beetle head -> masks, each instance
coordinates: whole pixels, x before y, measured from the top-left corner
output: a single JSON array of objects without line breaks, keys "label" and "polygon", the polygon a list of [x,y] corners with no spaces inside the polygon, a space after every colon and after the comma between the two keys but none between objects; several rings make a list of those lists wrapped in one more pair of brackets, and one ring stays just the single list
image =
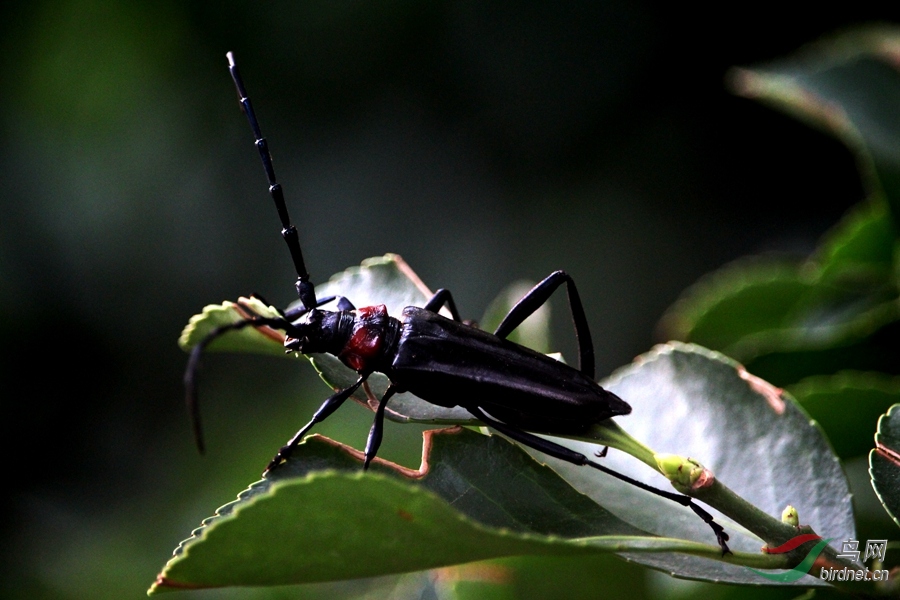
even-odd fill
[{"label": "beetle head", "polygon": [[[340,313],[312,309],[291,324],[291,328],[286,330],[284,345],[288,351],[299,352],[304,354],[317,353],[335,353],[335,337],[339,329]],[[339,352],[342,343],[336,348]]]}]

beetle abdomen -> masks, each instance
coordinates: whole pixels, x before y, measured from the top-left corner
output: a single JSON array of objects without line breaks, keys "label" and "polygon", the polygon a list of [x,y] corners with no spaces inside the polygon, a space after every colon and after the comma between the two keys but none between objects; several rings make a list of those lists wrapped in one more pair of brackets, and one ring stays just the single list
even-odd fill
[{"label": "beetle abdomen", "polygon": [[400,338],[389,377],[404,388],[430,402],[443,406],[481,407],[495,418],[524,429],[554,433],[577,433],[607,418],[631,413],[630,406],[576,369],[530,349],[417,307],[407,307],[402,313]]}]

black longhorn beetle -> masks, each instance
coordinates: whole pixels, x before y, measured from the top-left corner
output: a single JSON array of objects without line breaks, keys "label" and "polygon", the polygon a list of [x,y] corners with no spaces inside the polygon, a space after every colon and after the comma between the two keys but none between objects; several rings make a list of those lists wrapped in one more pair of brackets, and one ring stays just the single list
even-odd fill
[{"label": "black longhorn beetle", "polygon": [[[462,322],[450,292],[440,288],[424,307],[406,306],[399,318],[390,317],[383,305],[355,308],[348,299],[338,296],[317,298],[303,259],[297,231],[290,221],[281,186],[276,181],[272,159],[231,52],[226,55],[242,109],[248,118],[269,183],[269,190],[282,224],[282,231],[297,273],[296,289],[302,305],[273,318],[257,315],[213,329],[193,348],[185,375],[187,401],[199,450],[203,450],[195,376],[203,349],[218,336],[247,327],[266,326],[286,332],[284,346],[291,352],[332,354],[360,375],[355,383],[329,397],[306,424],[277,453],[265,470],[273,470],[286,460],[310,429],[336,411],[375,371],[386,375],[391,383],[379,402],[365,448],[364,470],[375,457],[382,440],[385,407],[393,394],[408,391],[428,402],[443,407],[462,406],[478,420],[524,445],[574,465],[588,466],[657,495],[688,507],[713,529],[723,554],[730,552],[726,542],[729,536],[710,514],[685,495],[660,490],[612,470],[575,451],[531,433],[575,435],[604,420],[632,412],[629,404],[594,382],[594,350],[583,306],[572,277],[563,271],[556,271],[539,283],[510,310],[493,335]],[[579,365],[577,369],[506,339],[510,333],[548,300],[550,295],[565,283],[579,350]],[[337,312],[318,308],[336,300]],[[444,307],[449,309],[452,319],[437,314]]]}]

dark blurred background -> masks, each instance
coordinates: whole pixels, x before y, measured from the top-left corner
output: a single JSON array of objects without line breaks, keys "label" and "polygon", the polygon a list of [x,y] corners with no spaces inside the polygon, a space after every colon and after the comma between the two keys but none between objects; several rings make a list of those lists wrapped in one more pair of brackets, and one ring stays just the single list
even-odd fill
[{"label": "dark blurred background", "polygon": [[[451,288],[465,317],[476,317],[507,284],[565,268],[577,279],[598,347],[598,371],[605,374],[650,348],[660,314],[700,275],[746,253],[777,250],[801,254],[863,194],[851,155],[839,143],[788,118],[725,91],[727,67],[769,61],[837,28],[896,16],[862,2],[816,13],[792,12],[773,2],[700,11],[673,4],[617,0],[558,3],[478,2],[153,2],[69,0],[6,3],[0,14],[0,73],[2,108],[0,146],[0,362],[7,486],[2,494],[4,598],[139,598],[176,545],[204,517],[256,478],[273,451],[303,423],[328,391],[305,364],[245,357],[209,356],[202,376],[209,456],[196,455],[185,415],[181,379],[186,357],[175,344],[184,323],[205,305],[257,291],[281,306],[293,300],[292,271],[250,134],[226,70],[225,51],[235,52],[274,156],[315,282],[385,251],[400,253],[430,286]],[[371,421],[365,410],[350,406],[319,430],[360,446]],[[394,425],[387,432],[383,456],[417,464],[418,430]],[[570,355],[574,347],[563,301],[555,302],[555,344]],[[282,590],[284,596],[326,594],[324,586]],[[669,588],[654,577],[639,589],[651,594]],[[261,597],[245,589],[233,597]]]}]

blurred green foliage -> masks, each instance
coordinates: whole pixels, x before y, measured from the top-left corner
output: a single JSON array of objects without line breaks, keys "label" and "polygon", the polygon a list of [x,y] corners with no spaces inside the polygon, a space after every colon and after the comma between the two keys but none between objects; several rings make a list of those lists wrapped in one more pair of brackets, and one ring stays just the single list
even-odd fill
[{"label": "blurred green foliage", "polygon": [[900,77],[895,60],[900,50],[900,32],[889,27],[874,27],[845,32],[823,40],[786,59],[757,68],[733,70],[731,80],[737,93],[775,106],[840,138],[855,154],[869,197],[849,212],[806,260],[766,256],[740,260],[711,274],[689,289],[664,317],[662,328],[668,336],[716,348],[744,363],[751,372],[790,391],[829,434],[845,460],[868,453],[877,418],[900,399],[900,243],[898,223],[900,213],[900,112]]}]

